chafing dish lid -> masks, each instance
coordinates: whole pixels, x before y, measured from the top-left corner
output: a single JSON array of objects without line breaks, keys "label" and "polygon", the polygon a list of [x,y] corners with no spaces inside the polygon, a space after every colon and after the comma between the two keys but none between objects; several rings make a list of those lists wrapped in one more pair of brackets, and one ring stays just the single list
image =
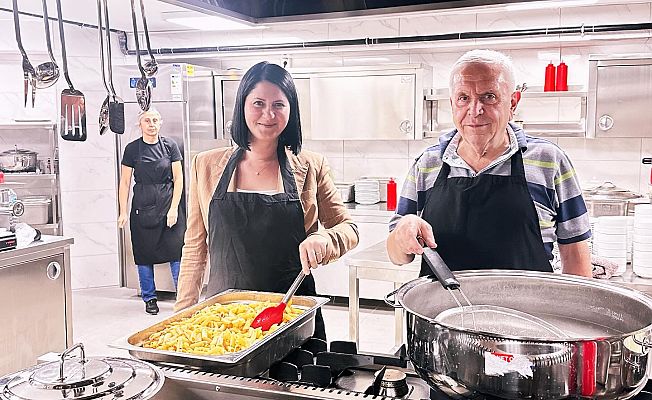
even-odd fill
[{"label": "chafing dish lid", "polygon": [[[117,398],[136,399],[149,399],[163,386],[164,375],[155,367],[143,361],[114,357],[98,357],[86,358],[81,344],[77,344],[62,353],[60,360],[32,367],[4,377],[0,379],[0,399],[23,400],[46,400],[71,399],[79,400],[90,399],[113,399]],[[78,348],[81,352],[81,357],[69,357],[70,353]]]}]

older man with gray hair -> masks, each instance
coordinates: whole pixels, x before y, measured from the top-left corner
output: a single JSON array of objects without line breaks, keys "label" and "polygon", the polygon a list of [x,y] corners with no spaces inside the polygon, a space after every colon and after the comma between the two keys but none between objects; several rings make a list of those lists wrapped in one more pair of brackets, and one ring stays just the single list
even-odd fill
[{"label": "older man with gray hair", "polygon": [[[558,146],[546,140],[527,136],[521,128],[509,122],[518,103],[512,62],[505,54],[490,50],[472,50],[461,56],[454,65],[450,77],[450,100],[456,129],[440,137],[439,143],[426,149],[415,161],[404,183],[395,216],[391,220],[387,248],[391,261],[400,265],[412,261],[415,254],[422,254],[424,245],[437,249],[443,259],[452,270],[501,268],[552,272],[551,264],[553,243],[558,242],[563,272],[590,277],[592,270],[587,240],[591,235],[589,219],[579,183],[570,160]],[[430,273],[424,262],[421,269],[422,276]]]}]

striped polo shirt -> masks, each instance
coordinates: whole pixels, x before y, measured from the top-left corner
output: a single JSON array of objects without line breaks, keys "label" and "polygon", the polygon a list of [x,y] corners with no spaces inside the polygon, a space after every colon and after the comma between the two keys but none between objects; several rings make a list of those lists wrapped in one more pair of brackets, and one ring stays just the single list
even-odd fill
[{"label": "striped polo shirt", "polygon": [[473,177],[480,174],[486,174],[507,176],[511,174],[510,158],[520,148],[523,153],[523,161],[528,188],[537,212],[542,236],[547,253],[552,260],[553,243],[568,244],[585,240],[591,237],[589,217],[575,170],[566,154],[555,144],[543,139],[527,136],[519,126],[510,123],[507,128],[510,140],[510,146],[501,156],[477,173],[458,155],[457,148],[461,137],[456,130],[441,136],[438,144],[427,148],[414,162],[403,185],[396,212],[390,221],[389,228],[391,232],[403,215],[412,214],[421,215],[424,207],[426,192],[434,185],[443,161],[450,166],[449,177]]}]

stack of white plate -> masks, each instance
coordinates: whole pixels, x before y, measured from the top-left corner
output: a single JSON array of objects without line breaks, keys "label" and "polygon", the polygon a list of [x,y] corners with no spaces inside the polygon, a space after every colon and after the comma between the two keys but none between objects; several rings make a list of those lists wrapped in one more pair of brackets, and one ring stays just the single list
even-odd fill
[{"label": "stack of white plate", "polygon": [[636,275],[647,278],[652,278],[652,205],[648,204],[643,204],[635,206],[633,243],[633,271]]},{"label": "stack of white plate", "polygon": [[603,257],[617,264],[618,268],[614,275],[621,275],[626,271],[627,257],[627,217],[621,216],[604,216],[598,218],[595,227],[593,242],[593,253],[598,256]]},{"label": "stack of white plate", "polygon": [[627,216],[627,261],[628,263],[632,263],[633,257],[633,248],[634,226],[634,216]]},{"label": "stack of white plate", "polygon": [[378,179],[361,179],[355,181],[355,202],[361,204],[375,204],[381,201],[380,185]]}]

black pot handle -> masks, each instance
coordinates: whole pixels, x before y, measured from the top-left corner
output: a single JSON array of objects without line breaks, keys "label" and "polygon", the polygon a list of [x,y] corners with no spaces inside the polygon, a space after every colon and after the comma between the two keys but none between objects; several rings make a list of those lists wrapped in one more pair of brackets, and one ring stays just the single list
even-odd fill
[{"label": "black pot handle", "polygon": [[425,247],[422,256],[442,286],[446,289],[457,289],[460,287],[460,283],[456,279],[451,271],[444,261],[436,251],[428,247]]}]

